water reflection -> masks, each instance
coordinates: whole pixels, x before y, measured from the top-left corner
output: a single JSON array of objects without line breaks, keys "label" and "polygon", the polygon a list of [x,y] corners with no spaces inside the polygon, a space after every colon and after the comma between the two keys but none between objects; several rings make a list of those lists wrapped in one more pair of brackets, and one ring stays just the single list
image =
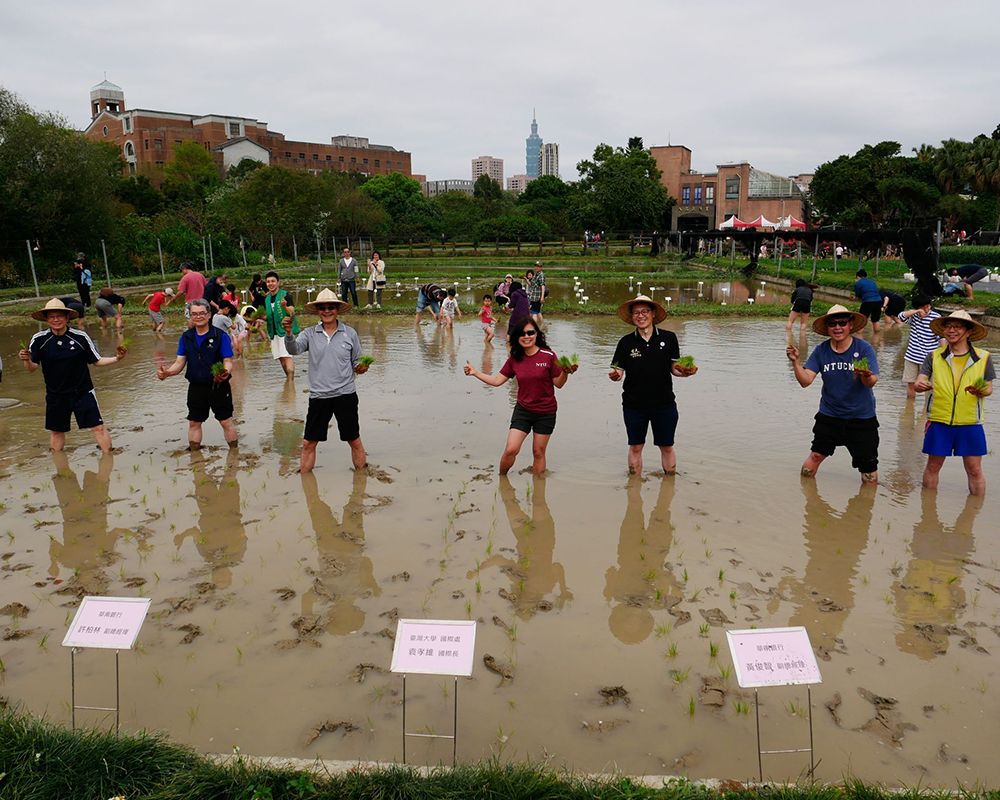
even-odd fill
[{"label": "water reflection", "polygon": [[974,550],[973,526],[984,502],[984,497],[968,496],[963,509],[950,529],[943,525],[937,511],[938,492],[924,490],[921,495],[921,518],[915,527],[905,574],[892,585],[896,615],[900,625],[895,638],[898,648],[926,660],[947,653],[949,635],[956,632],[961,636],[967,635],[964,630],[952,630],[957,615],[965,606],[965,592],[961,584],[965,573],[964,562]]},{"label": "water reflection", "polygon": [[297,467],[294,460],[302,440],[304,421],[294,419],[296,408],[296,394],[294,381],[286,381],[279,395],[272,419],[272,431],[271,446],[274,452],[279,453],[279,474],[284,475]]},{"label": "water reflection", "polygon": [[638,476],[631,476],[626,490],[627,504],[620,530],[617,566],[607,569],[604,596],[613,603],[609,618],[609,628],[616,638],[626,644],[635,644],[645,640],[653,629],[654,619],[651,608],[671,606],[671,599],[677,600],[683,591],[665,561],[672,543],[673,531],[670,514],[670,506],[674,493],[674,477],[666,477],[660,480],[657,498],[647,524],[645,519],[641,489],[643,480]]},{"label": "water reflection", "polygon": [[208,471],[208,459],[204,451],[199,449],[189,452],[190,464],[194,486],[194,494],[199,514],[198,525],[190,527],[175,535],[174,544],[179,550],[187,538],[192,538],[199,554],[211,571],[211,581],[220,589],[228,588],[232,583],[232,569],[243,561],[247,546],[247,535],[242,520],[239,484],[237,478],[239,463],[239,451],[234,449],[228,449],[224,468],[220,474],[214,475]]},{"label": "water reflection", "polygon": [[[864,485],[848,502],[841,514],[820,497],[816,480],[803,478],[799,483],[805,499],[803,534],[807,555],[807,562],[801,577],[784,577],[778,584],[779,594],[789,599],[796,607],[787,625],[807,627],[813,645],[832,650],[855,603],[853,582],[861,555],[867,545],[877,487],[870,484]],[[775,611],[776,598],[769,606],[771,613]]]},{"label": "water reflection", "polygon": [[57,578],[60,565],[74,573],[73,583],[85,594],[107,594],[108,580],[102,569],[113,564],[117,557],[115,549],[118,537],[130,533],[126,528],[108,528],[107,516],[111,475],[113,471],[114,458],[111,453],[102,453],[97,471],[85,471],[82,486],[71,468],[65,451],[51,453],[56,471],[52,478],[63,520],[62,542],[50,536],[50,575]]},{"label": "water reflection", "polygon": [[920,414],[914,414],[915,401],[911,399],[906,399],[900,411],[896,443],[896,462],[886,476],[885,484],[900,498],[908,497],[920,487],[925,458],[921,452],[923,438],[924,420]]},{"label": "water reflection", "polygon": [[[523,510],[517,499],[516,492],[508,477],[504,475],[499,478],[500,495],[516,545],[516,560],[500,554],[492,555],[479,565],[479,571],[498,567],[510,580],[515,614],[522,619],[530,619],[537,612],[562,607],[573,596],[567,586],[563,565],[553,561],[555,545],[555,524],[545,498],[546,482],[544,477],[532,476],[532,483],[526,499],[530,504],[530,513]],[[550,600],[549,596],[557,589],[559,593]]]},{"label": "water reflection", "polygon": [[302,597],[302,614],[313,615],[316,602],[328,605],[322,619],[322,627],[333,635],[346,635],[361,629],[365,620],[365,612],[356,605],[356,601],[379,595],[381,591],[375,578],[372,561],[364,554],[365,540],[364,521],[367,474],[364,470],[354,472],[352,490],[343,508],[339,523],[330,506],[321,498],[315,473],[301,474],[303,494],[316,539],[319,569],[309,572],[314,578],[312,586]]}]

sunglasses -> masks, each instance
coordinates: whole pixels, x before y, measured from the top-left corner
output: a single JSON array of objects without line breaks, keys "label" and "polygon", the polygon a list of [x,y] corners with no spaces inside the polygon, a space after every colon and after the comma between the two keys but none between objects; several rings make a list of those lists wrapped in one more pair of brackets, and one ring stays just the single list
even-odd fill
[{"label": "sunglasses", "polygon": [[319,305],[315,306],[318,311],[332,311],[336,310],[336,306],[332,305]]},{"label": "sunglasses", "polygon": [[532,337],[536,335],[538,331],[534,330],[524,330],[520,336],[523,337]]},{"label": "sunglasses", "polygon": [[831,319],[826,322],[827,327],[843,327],[851,325],[851,319],[839,318],[837,319]]}]

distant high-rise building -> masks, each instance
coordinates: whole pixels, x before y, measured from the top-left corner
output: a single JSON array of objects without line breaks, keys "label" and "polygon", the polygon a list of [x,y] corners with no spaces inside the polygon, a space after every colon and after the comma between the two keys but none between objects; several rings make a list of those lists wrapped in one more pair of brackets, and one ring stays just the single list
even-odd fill
[{"label": "distant high-rise building", "polygon": [[526,190],[527,186],[533,179],[531,176],[521,174],[523,175],[514,175],[507,178],[506,190],[516,192],[514,193],[521,194]]},{"label": "distant high-rise building", "polygon": [[481,156],[472,160],[472,180],[474,181],[483,175],[487,175],[498,183],[502,188],[504,181],[503,159],[497,158],[490,156]]},{"label": "distant high-rise building", "polygon": [[474,187],[473,181],[464,179],[446,179],[440,180],[423,181],[422,185],[422,189],[425,196],[430,197],[435,197],[440,194],[447,192],[459,192],[472,196]]},{"label": "distant high-rise building", "polygon": [[559,177],[559,145],[556,143],[543,143],[538,162],[539,175],[551,175]]},{"label": "distant high-rise building", "polygon": [[539,159],[540,159],[543,141],[538,134],[538,127],[533,110],[533,116],[531,124],[531,134],[526,140],[526,173],[529,178],[534,178],[540,175]]}]

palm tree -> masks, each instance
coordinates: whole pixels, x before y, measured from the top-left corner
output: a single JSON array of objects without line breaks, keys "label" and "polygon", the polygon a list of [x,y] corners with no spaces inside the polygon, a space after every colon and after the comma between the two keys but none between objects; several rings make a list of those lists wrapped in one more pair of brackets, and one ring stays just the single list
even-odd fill
[{"label": "palm tree", "polygon": [[966,185],[969,179],[969,172],[971,157],[971,149],[969,144],[955,139],[949,139],[942,142],[941,148],[937,149],[932,160],[934,175],[942,191],[946,195],[961,191]]},{"label": "palm tree", "polygon": [[[978,192],[1000,196],[1000,141],[982,135],[976,137],[971,144],[970,176],[974,189]],[[996,225],[1000,229],[1000,218]]]}]

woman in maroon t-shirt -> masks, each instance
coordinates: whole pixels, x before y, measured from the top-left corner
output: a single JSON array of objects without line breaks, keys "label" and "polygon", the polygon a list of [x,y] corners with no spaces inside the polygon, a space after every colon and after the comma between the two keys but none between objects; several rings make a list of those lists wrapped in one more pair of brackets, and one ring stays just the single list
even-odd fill
[{"label": "woman in maroon t-shirt", "polygon": [[546,469],[545,455],[548,442],[555,426],[557,404],[554,389],[564,386],[569,375],[576,371],[577,365],[564,368],[559,365],[555,353],[547,347],[544,335],[529,316],[515,324],[511,332],[510,356],[497,375],[479,372],[468,361],[464,368],[465,374],[473,376],[489,386],[499,387],[512,378],[517,378],[518,391],[507,440],[499,465],[500,474],[508,474],[528,434],[533,432],[533,473],[540,476]]}]

